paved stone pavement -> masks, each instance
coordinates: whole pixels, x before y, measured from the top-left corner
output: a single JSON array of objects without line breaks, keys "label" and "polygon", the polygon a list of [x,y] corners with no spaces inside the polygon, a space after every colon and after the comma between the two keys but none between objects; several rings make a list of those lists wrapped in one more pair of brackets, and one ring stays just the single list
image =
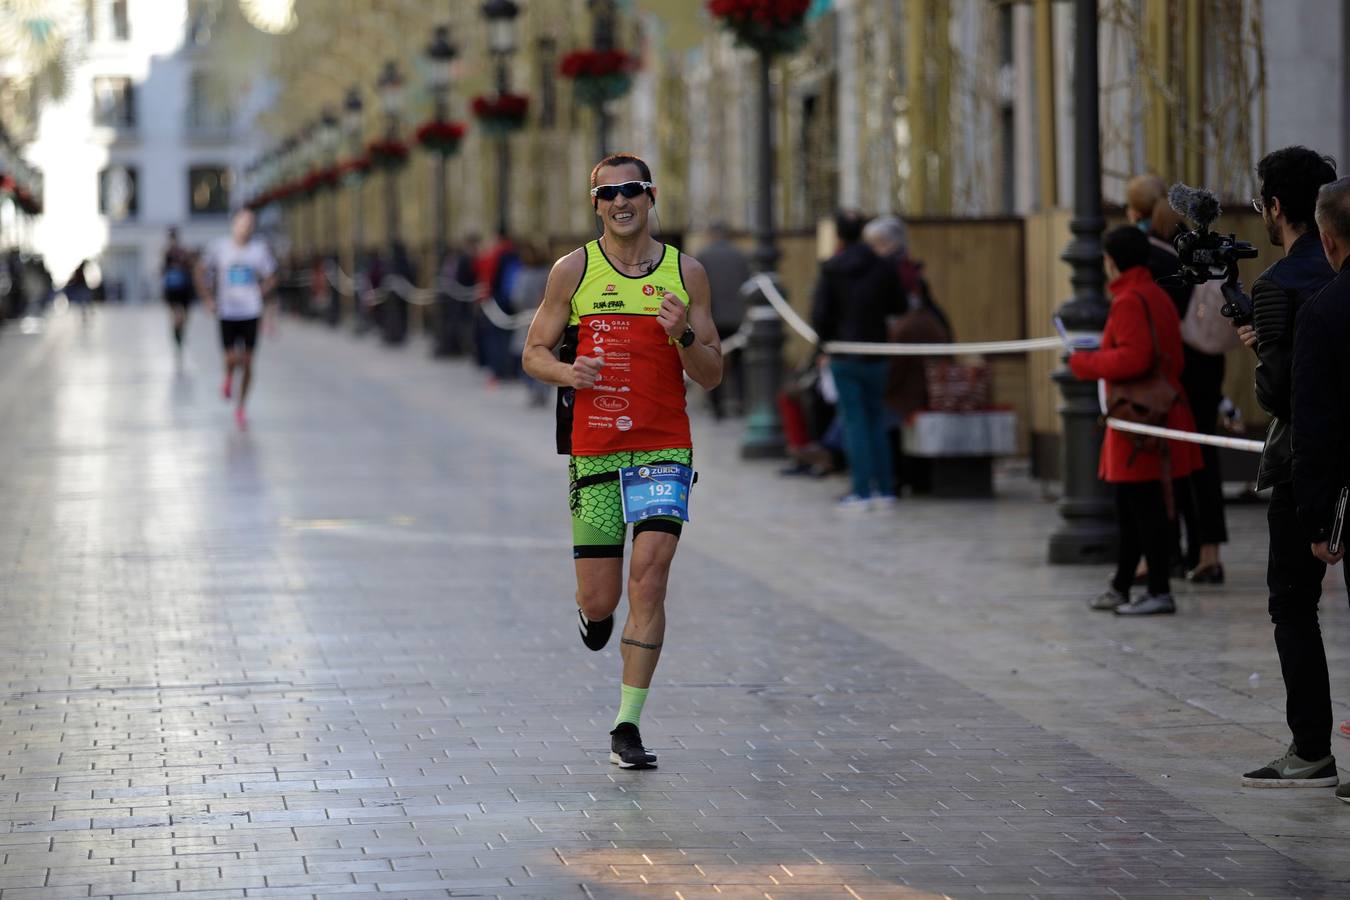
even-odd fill
[{"label": "paved stone pavement", "polygon": [[[220,397],[213,326],[197,313],[184,366],[175,369],[160,308],[52,320],[41,334],[0,333],[0,898],[323,897],[377,892],[390,897],[1330,897],[1350,894],[1350,864],[1342,854],[1350,810],[1325,791],[1241,791],[1237,775],[1283,750],[1282,691],[1264,607],[1262,510],[1232,508],[1228,589],[1182,589],[1178,617],[1132,622],[1088,612],[1081,600],[1100,586],[1103,571],[1042,564],[1055,510],[1025,478],[1004,472],[997,501],[905,501],[895,513],[842,519],[827,508],[842,482],[778,479],[773,466],[736,460],[737,424],[696,420],[700,483],[673,579],[669,640],[642,726],[661,769],[621,773],[607,763],[606,735],[617,703],[617,652],[587,653],[575,638],[563,463],[552,453],[550,412],[528,408],[515,386],[489,392],[467,364],[430,361],[421,342],[399,350],[299,322],[264,340],[251,431],[238,434]],[[1330,579],[1325,619],[1339,714],[1346,714],[1349,621],[1342,589]]]}]

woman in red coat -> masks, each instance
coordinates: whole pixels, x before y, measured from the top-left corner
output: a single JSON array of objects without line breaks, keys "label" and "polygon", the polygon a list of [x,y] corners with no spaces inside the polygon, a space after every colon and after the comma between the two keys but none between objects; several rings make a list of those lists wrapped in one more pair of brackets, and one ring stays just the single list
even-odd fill
[{"label": "woman in red coat", "polygon": [[[1130,225],[1111,231],[1102,242],[1112,302],[1099,350],[1075,352],[1069,359],[1070,370],[1080,379],[1102,379],[1109,383],[1134,381],[1150,374],[1156,362],[1179,397],[1169,412],[1166,428],[1194,432],[1194,422],[1181,389],[1183,350],[1178,313],[1168,295],[1154,282],[1148,270],[1149,244],[1143,232]],[[1159,449],[1138,448],[1133,435],[1109,429],[1103,439],[1098,477],[1114,485],[1120,538],[1117,569],[1109,590],[1090,602],[1092,609],[1113,610],[1122,616],[1175,613],[1168,577],[1172,529],[1163,488],[1163,455]],[[1181,479],[1203,466],[1198,444],[1167,440],[1170,478]],[[1131,603],[1128,594],[1141,554],[1148,564],[1148,592]]]}]

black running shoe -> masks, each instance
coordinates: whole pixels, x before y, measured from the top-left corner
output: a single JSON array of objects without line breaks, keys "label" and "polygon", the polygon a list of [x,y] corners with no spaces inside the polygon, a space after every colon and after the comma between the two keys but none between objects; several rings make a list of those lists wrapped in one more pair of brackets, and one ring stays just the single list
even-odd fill
[{"label": "black running shoe", "polygon": [[599,651],[605,647],[612,633],[614,621],[612,614],[604,619],[597,621],[591,621],[587,619],[582,611],[578,608],[580,636],[585,646],[592,651]]},{"label": "black running shoe", "polygon": [[638,726],[629,722],[620,722],[611,733],[611,747],[610,762],[626,769],[648,769],[657,767],[657,757],[643,748]]}]

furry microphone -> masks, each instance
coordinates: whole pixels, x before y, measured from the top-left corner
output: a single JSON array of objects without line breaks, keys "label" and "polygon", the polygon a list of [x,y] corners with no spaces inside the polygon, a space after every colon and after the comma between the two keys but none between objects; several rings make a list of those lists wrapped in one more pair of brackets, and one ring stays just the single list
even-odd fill
[{"label": "furry microphone", "polygon": [[1181,183],[1176,183],[1168,191],[1168,201],[1172,209],[1187,219],[1194,222],[1202,229],[1206,229],[1222,213],[1218,197],[1206,189],[1191,187]]}]

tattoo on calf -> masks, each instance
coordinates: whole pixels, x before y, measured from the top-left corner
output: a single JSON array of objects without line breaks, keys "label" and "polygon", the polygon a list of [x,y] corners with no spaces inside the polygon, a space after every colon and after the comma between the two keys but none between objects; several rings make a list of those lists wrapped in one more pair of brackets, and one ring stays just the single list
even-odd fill
[{"label": "tattoo on calf", "polygon": [[621,639],[621,643],[648,650],[654,650],[659,649],[664,645],[661,643],[649,644],[625,637]]}]

